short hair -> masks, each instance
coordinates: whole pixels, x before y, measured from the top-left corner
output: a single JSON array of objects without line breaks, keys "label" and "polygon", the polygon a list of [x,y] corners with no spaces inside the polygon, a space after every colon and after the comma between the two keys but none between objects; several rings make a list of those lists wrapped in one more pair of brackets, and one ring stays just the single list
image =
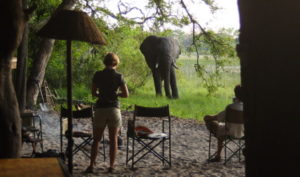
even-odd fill
[{"label": "short hair", "polygon": [[242,97],[243,93],[242,95],[242,89],[241,85],[236,85],[234,89],[235,97],[242,101],[243,99],[243,95]]},{"label": "short hair", "polygon": [[115,54],[111,52],[109,53],[105,56],[105,57],[103,61],[104,65],[109,66],[117,66],[120,62],[119,57]]}]

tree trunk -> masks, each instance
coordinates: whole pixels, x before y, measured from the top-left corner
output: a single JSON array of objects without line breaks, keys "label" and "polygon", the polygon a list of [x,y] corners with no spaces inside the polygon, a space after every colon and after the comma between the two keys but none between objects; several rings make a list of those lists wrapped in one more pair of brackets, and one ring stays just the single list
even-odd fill
[{"label": "tree trunk", "polygon": [[10,65],[12,57],[21,40],[25,23],[25,16],[23,12],[21,0],[6,0],[0,2],[0,45],[0,123],[0,158],[15,158],[20,156],[21,144],[21,123],[17,100],[12,82],[11,68]]},{"label": "tree trunk", "polygon": [[245,128],[246,142],[246,177],[291,177],[299,173],[300,145],[300,131],[299,126],[300,122],[299,111],[300,87],[299,79],[300,73],[299,47],[300,35],[300,23],[299,19],[300,13],[299,9],[300,5],[300,1],[290,0],[274,0],[270,1],[254,0],[239,0],[239,6],[241,27],[240,32],[240,43],[237,48],[241,63],[242,85],[245,97],[244,102]]},{"label": "tree trunk", "polygon": [[[21,122],[18,105],[17,100],[12,82],[11,72],[10,65],[8,64],[4,67],[2,66],[0,70],[0,86],[1,84],[0,91],[0,122],[1,120],[0,129],[0,158],[15,158],[20,156],[21,146]],[[5,59],[1,57],[0,59],[3,60]],[[1,61],[1,66],[3,63]],[[5,60],[9,60],[7,58]]]},{"label": "tree trunk", "polygon": [[[21,113],[22,112],[25,110],[26,102],[26,83],[27,67],[28,47],[28,32],[29,28],[27,23],[24,28],[23,36],[22,41],[18,49],[17,64],[15,81],[15,85],[16,93],[19,105],[19,109]],[[27,8],[27,0],[23,0],[23,7]]]},{"label": "tree trunk", "polygon": [[[41,86],[44,79],[46,68],[52,52],[55,41],[54,39],[43,38],[39,46],[40,46],[39,50],[35,58],[34,58],[29,78],[28,77],[27,88],[27,107],[31,107],[36,104],[37,99],[39,91],[38,86],[40,87]],[[57,9],[56,11],[63,9],[67,9],[68,10],[72,8],[75,4],[77,0],[64,0]]]},{"label": "tree trunk", "polygon": [[40,44],[40,48],[36,57],[33,61],[33,62],[29,78],[28,77],[27,88],[27,98],[26,103],[27,101],[27,107],[31,108],[32,106],[36,104],[37,99],[39,92],[38,86],[39,87],[41,86],[44,79],[46,68],[47,65],[50,58],[55,40],[51,39],[43,38]]}]

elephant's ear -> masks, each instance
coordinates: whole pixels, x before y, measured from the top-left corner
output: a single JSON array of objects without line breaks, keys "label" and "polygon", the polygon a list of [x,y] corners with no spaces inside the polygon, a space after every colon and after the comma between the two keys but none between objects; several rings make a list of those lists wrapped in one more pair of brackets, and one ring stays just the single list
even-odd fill
[{"label": "elephant's ear", "polygon": [[173,62],[175,63],[181,53],[181,50],[178,40],[172,37],[167,38],[169,39],[169,44],[171,49],[171,53],[170,51],[172,58]]},{"label": "elephant's ear", "polygon": [[157,54],[158,54],[156,46],[157,46],[158,38],[155,36],[148,36],[142,43],[140,47],[140,50],[143,54],[149,67],[152,68],[154,68],[157,62]]},{"label": "elephant's ear", "polygon": [[177,59],[181,53],[181,50],[178,40],[174,39],[174,44],[175,58]]},{"label": "elephant's ear", "polygon": [[148,36],[142,43],[140,47],[140,49],[143,54],[149,56],[147,55],[152,55],[156,53],[155,45],[156,47],[157,45],[157,37],[155,36]]}]

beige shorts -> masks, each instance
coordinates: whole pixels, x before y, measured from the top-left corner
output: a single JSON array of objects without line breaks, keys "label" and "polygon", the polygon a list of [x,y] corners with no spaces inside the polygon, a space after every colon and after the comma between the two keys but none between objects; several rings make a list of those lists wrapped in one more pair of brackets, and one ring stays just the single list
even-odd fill
[{"label": "beige shorts", "polygon": [[96,109],[93,124],[94,128],[105,128],[106,126],[106,125],[110,128],[120,128],[122,125],[122,121],[120,109],[118,108],[112,107],[114,108],[98,108]]}]

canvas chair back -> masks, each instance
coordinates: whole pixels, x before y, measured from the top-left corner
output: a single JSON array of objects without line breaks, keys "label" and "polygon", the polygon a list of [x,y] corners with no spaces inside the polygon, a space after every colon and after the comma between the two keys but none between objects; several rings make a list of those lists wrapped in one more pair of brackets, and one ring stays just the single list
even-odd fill
[{"label": "canvas chair back", "polygon": [[[135,105],[134,114],[132,120],[128,120],[127,135],[126,161],[126,166],[130,161],[132,162],[131,167],[134,168],[134,164],[143,159],[146,155],[150,153],[156,157],[164,164],[166,163],[171,167],[171,120],[169,110],[169,105],[158,107],[146,107]],[[135,131],[138,127],[144,127],[142,126],[136,126],[136,121],[138,120],[144,122],[149,121],[148,123],[149,125],[155,121],[159,120],[161,123],[161,130],[158,132],[152,132],[144,136]],[[129,143],[130,143],[129,139],[131,139],[132,150],[129,154]],[[159,145],[161,145],[161,151],[159,154],[157,151]],[[165,148],[168,152],[168,155],[165,155]],[[140,148],[136,149],[135,147],[138,147],[139,144]],[[153,121],[150,120],[153,118]],[[145,127],[144,128],[149,129]]]}]

